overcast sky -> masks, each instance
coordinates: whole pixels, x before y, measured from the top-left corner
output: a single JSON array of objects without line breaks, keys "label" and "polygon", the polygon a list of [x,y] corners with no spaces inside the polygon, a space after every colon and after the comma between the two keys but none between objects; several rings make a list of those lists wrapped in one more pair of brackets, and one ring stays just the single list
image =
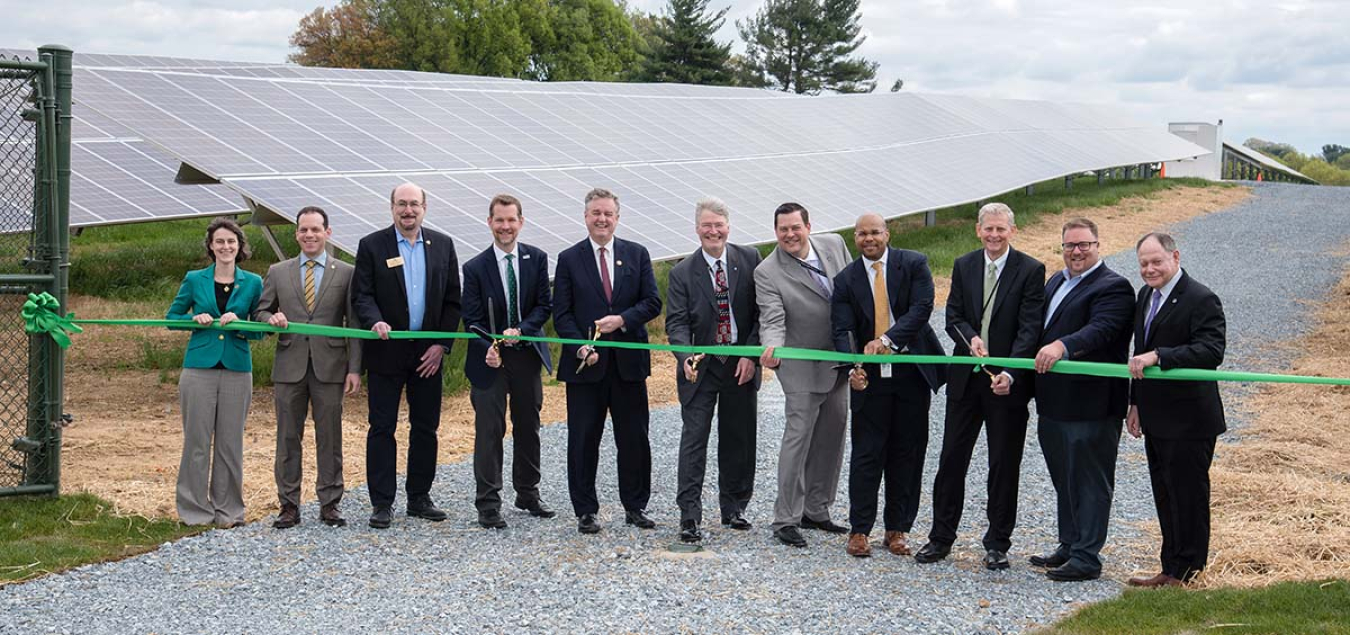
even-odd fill
[{"label": "overcast sky", "polygon": [[[859,53],[880,63],[879,91],[903,77],[905,90],[986,96],[1113,104],[1148,122],[1225,120],[1226,140],[1240,142],[1252,136],[1295,144],[1304,153],[1318,153],[1324,143],[1350,144],[1350,0],[1130,0],[1124,3],[1083,0],[863,0],[861,23],[869,38]],[[289,51],[287,40],[301,18],[324,0],[45,0],[0,0],[0,48],[29,48],[55,41],[85,52],[168,55],[228,60],[282,62]],[[713,7],[731,6],[722,39],[738,40],[733,22],[756,11],[762,0],[713,0]],[[632,7],[658,11],[666,0],[629,0]]]}]

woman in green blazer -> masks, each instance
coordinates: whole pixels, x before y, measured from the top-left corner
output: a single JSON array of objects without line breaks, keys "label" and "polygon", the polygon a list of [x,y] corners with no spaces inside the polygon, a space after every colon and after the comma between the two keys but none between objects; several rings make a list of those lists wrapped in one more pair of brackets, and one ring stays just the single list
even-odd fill
[{"label": "woman in green blazer", "polygon": [[[242,491],[243,426],[251,403],[252,367],[248,341],[262,338],[264,334],[209,328],[193,329],[185,355],[179,385],[184,434],[184,444],[177,481],[176,504],[180,520],[188,525],[242,526],[245,512]],[[232,219],[216,218],[207,227],[205,247],[214,264],[187,273],[167,313],[166,320],[193,320],[206,327],[218,319],[221,327],[237,319],[247,319],[256,311],[262,290],[261,276],[236,267],[251,254],[243,231]]]}]

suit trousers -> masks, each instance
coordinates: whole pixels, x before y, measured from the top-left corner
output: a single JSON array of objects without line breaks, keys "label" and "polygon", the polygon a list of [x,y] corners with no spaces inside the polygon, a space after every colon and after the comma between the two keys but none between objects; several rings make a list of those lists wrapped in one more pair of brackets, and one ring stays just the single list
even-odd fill
[{"label": "suit trousers", "polygon": [[1209,473],[1217,438],[1187,439],[1161,439],[1145,434],[1145,446],[1150,478],[1162,535],[1161,560],[1162,572],[1181,580],[1189,580],[1202,571],[1206,565],[1210,532],[1210,486]]},{"label": "suit trousers", "polygon": [[475,432],[473,464],[476,484],[475,506],[479,511],[500,510],[504,453],[503,443],[509,404],[513,449],[512,482],[518,505],[527,505],[538,501],[541,476],[540,413],[543,396],[541,374],[542,362],[534,346],[523,348],[503,347],[500,351],[502,363],[491,386],[487,388],[472,387],[470,397],[475,413]]},{"label": "suit trousers", "polygon": [[883,519],[885,530],[909,532],[917,515],[922,485],[923,468],[928,439],[928,416],[932,393],[922,375],[911,365],[897,365],[891,378],[872,378],[860,406],[854,410],[849,486],[850,509],[849,518],[852,533],[869,534],[875,523],[878,504],[878,491],[884,476],[885,496]]},{"label": "suit trousers", "polygon": [[[568,489],[574,512],[577,516],[598,513],[599,503],[595,484],[606,413],[612,418],[617,458],[618,487],[621,501],[625,511],[644,511],[650,498],[651,482],[651,456],[649,438],[649,416],[646,381],[622,381],[612,360],[602,379],[593,383],[567,382],[568,444]],[[572,359],[562,363],[574,363]]]},{"label": "suit trousers", "polygon": [[322,382],[317,378],[311,361],[303,379],[295,383],[281,382],[275,383],[275,399],[277,422],[277,445],[274,471],[279,500],[282,505],[300,506],[301,498],[301,487],[303,467],[303,439],[306,419],[311,409],[313,413],[317,471],[316,492],[321,506],[337,505],[344,494],[342,443],[343,383]]},{"label": "suit trousers", "polygon": [[405,486],[408,502],[429,501],[437,463],[438,431],[441,413],[443,364],[431,377],[420,377],[413,368],[397,373],[368,372],[369,429],[366,443],[368,484],[372,506],[377,509],[392,506],[397,493],[397,444],[395,438],[400,401],[406,388],[410,427],[407,455],[407,473]]},{"label": "suit trousers", "polygon": [[717,414],[718,440],[719,506],[723,517],[744,512],[753,494],[756,465],[757,409],[757,392],[753,381],[738,386],[735,373],[740,358],[728,357],[721,361],[709,355],[699,371],[703,376],[694,394],[681,410],[683,422],[679,450],[677,503],[682,519],[702,523],[702,494],[707,462],[707,448],[715,409]]},{"label": "suit trousers", "polygon": [[1007,552],[1011,545],[1011,538],[1016,522],[1021,464],[1029,417],[1028,398],[1020,393],[1004,396],[992,394],[989,376],[982,372],[969,378],[964,394],[956,399],[948,398],[941,453],[933,488],[933,523],[929,535],[930,542],[951,545],[956,539],[965,501],[965,488],[969,466],[982,426],[986,431],[989,469],[986,486],[986,515],[988,526],[982,541],[984,548]]},{"label": "suit trousers", "polygon": [[183,424],[184,443],[176,485],[176,506],[180,521],[190,525],[216,524],[226,526],[244,521],[245,509],[242,491],[242,461],[245,420],[251,403],[252,373],[217,369],[183,368],[179,380],[179,393]]},{"label": "suit trousers", "polygon": [[848,387],[842,373],[833,389],[826,393],[794,392],[785,393],[786,422],[779,456],[778,475],[778,496],[775,503],[772,530],[799,525],[803,516],[816,521],[828,520],[836,497],[842,464],[848,406]]},{"label": "suit trousers", "polygon": [[1056,490],[1059,549],[1067,552],[1071,563],[1088,570],[1100,571],[1101,565],[1099,554],[1108,534],[1110,512],[1113,496],[1115,469],[1122,424],[1120,420],[1084,421],[1061,421],[1041,416],[1038,425],[1038,437],[1052,482]]}]

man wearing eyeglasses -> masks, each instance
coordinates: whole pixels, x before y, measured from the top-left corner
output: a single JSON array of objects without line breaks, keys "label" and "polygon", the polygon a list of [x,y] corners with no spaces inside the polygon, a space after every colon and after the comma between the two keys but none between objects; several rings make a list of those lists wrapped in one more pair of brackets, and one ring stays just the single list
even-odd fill
[{"label": "man wearing eyeglasses", "polygon": [[1129,380],[1049,372],[1059,360],[1126,363],[1132,326],[1134,292],[1129,282],[1100,261],[1098,227],[1089,219],[1079,218],[1066,222],[1061,233],[1065,269],[1051,277],[1045,288],[1046,302],[1042,325],[1041,347],[1035,358],[1035,393],[1039,420],[1038,437],[1056,493],[1059,544],[1053,551],[1029,558],[1032,565],[1046,568],[1047,578],[1057,581],[1079,581],[1099,578],[1101,569],[1100,551],[1106,539],[1113,492],[1117,450],[1128,401]]},{"label": "man wearing eyeglasses", "polygon": [[450,237],[422,226],[427,209],[425,190],[411,183],[403,183],[391,192],[390,201],[393,225],[363,237],[358,245],[352,293],[357,322],[376,333],[380,339],[364,341],[363,357],[368,374],[369,431],[367,437],[367,477],[373,512],[368,525],[378,529],[388,528],[392,521],[392,506],[396,493],[396,430],[400,397],[406,388],[410,423],[406,481],[407,515],[433,521],[444,521],[447,514],[435,506],[429,494],[435,475],[442,396],[443,357],[451,350],[452,339],[388,339],[391,331],[456,331],[461,318],[461,290],[456,252]]}]

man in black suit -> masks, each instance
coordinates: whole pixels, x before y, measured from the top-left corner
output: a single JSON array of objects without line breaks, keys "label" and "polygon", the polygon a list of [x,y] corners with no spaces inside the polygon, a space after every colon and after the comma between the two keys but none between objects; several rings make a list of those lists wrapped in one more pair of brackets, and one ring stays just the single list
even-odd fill
[{"label": "man in black suit", "polygon": [[446,514],[435,506],[429,494],[435,474],[442,393],[443,356],[449,352],[453,339],[388,339],[390,331],[456,331],[461,314],[459,268],[454,247],[450,237],[422,226],[427,207],[425,190],[411,183],[403,183],[391,192],[392,226],[367,235],[359,241],[352,292],[354,309],[359,323],[379,335],[380,340],[365,340],[363,356],[368,373],[369,431],[367,437],[367,478],[374,511],[368,523],[375,528],[389,528],[396,491],[396,442],[394,437],[401,394],[406,388],[410,423],[406,486],[408,515],[434,521],[445,520]]},{"label": "man in black suit", "polygon": [[[915,555],[917,562],[930,563],[946,557],[955,541],[965,499],[965,480],[981,426],[985,422],[988,450],[987,507],[988,528],[983,538],[985,567],[991,570],[1008,569],[1007,553],[1016,518],[1020,469],[1034,383],[1029,371],[990,367],[948,366],[946,417],[940,460],[933,491],[933,521],[928,544]],[[1037,350],[1044,304],[1045,267],[1039,261],[1010,247],[1016,231],[1014,212],[1004,203],[989,203],[979,210],[975,232],[985,246],[955,260],[946,310],[946,329],[954,344],[953,355],[1031,358]]]},{"label": "man in black suit", "polygon": [[[753,493],[756,458],[756,403],[761,374],[753,358],[707,355],[696,361],[692,355],[676,353],[676,376],[683,421],[679,455],[677,502],[680,509],[680,540],[690,543],[701,542],[702,498],[708,443],[714,410],[718,418],[719,499],[722,524],[736,530],[750,530],[751,524],[743,515]],[[702,199],[695,205],[695,228],[702,247],[671,269],[668,277],[666,329],[670,344],[687,346],[758,345],[758,314],[753,273],[762,259],[757,249],[726,242],[730,231],[729,212],[722,200]]]},{"label": "man in black suit", "polygon": [[[644,512],[650,496],[651,464],[648,433],[649,419],[646,379],[650,374],[650,354],[646,350],[570,345],[563,345],[558,378],[567,384],[569,494],[581,533],[596,534],[602,529],[595,515],[600,510],[594,482],[606,415],[611,415],[617,453],[618,482],[626,523],[650,530],[656,525]],[[620,209],[617,195],[598,187],[586,194],[584,220],[590,236],[559,254],[554,283],[554,325],[560,338],[591,339],[593,334],[601,339],[647,343],[646,323],[659,315],[662,305],[647,249],[639,244],[614,237]]]},{"label": "man in black suit", "polygon": [[1144,379],[1143,372],[1146,367],[1216,369],[1223,361],[1226,345],[1226,320],[1219,297],[1180,268],[1180,254],[1173,237],[1163,233],[1149,233],[1138,242],[1136,251],[1145,288],[1140,290],[1134,313],[1134,357],[1128,362],[1132,378],[1127,426],[1132,437],[1144,436],[1150,478],[1162,535],[1161,572],[1153,577],[1129,579],[1131,586],[1155,587],[1180,585],[1200,573],[1206,565],[1210,527],[1209,471],[1217,437],[1227,429],[1217,382]]},{"label": "man in black suit", "polygon": [[[846,553],[856,557],[871,556],[870,533],[876,520],[878,489],[885,478],[884,534],[883,545],[893,552],[907,553],[906,537],[917,514],[928,434],[928,414],[932,395],[947,381],[940,369],[933,365],[895,364],[869,364],[850,370],[852,424],[849,488],[851,528]],[[941,355],[945,354],[929,323],[934,301],[934,283],[924,255],[920,252],[890,248],[886,221],[877,214],[865,214],[855,222],[855,243],[862,254],[835,277],[831,303],[831,321],[835,350],[847,353]]]},{"label": "man in black suit", "polygon": [[499,194],[490,201],[488,224],[495,242],[464,265],[463,315],[466,328],[476,327],[506,338],[494,346],[481,339],[468,340],[464,371],[471,384],[471,402],[475,411],[474,466],[478,523],[485,528],[505,528],[507,523],[500,513],[503,464],[503,448],[509,395],[514,452],[513,479],[516,506],[536,517],[551,518],[556,515],[540,499],[540,412],[543,396],[540,368],[553,369],[548,349],[543,342],[528,343],[510,338],[517,336],[541,336],[552,309],[547,264],[548,257],[541,249],[517,241],[525,222],[521,202],[511,195]]},{"label": "man in black suit", "polygon": [[1100,576],[1101,564],[1099,553],[1107,535],[1120,433],[1128,397],[1128,380],[1047,372],[1061,359],[1124,364],[1128,356],[1133,293],[1130,283],[1101,263],[1097,227],[1091,220],[1080,218],[1066,222],[1062,231],[1063,258],[1067,267],[1047,281],[1041,347],[1035,357],[1035,392],[1039,421],[1038,436],[1057,497],[1059,544],[1054,551],[1029,558],[1033,565],[1047,568],[1046,577],[1056,581],[1091,580]]}]

